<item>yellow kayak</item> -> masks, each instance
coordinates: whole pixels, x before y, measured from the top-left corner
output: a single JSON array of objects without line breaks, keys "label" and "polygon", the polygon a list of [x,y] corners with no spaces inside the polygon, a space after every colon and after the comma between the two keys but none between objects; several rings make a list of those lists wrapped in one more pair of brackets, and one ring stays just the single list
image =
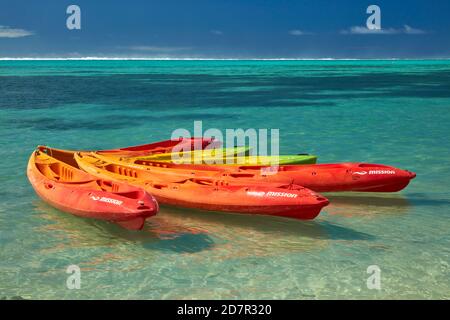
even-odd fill
[{"label": "yellow kayak", "polygon": [[156,154],[148,156],[133,157],[128,158],[128,160],[134,160],[180,164],[222,164],[246,166],[259,165],[276,165],[299,164],[315,164],[317,160],[317,156],[305,154],[294,155],[264,156],[253,156],[249,155],[249,147],[237,147],[235,148],[223,148],[199,150],[184,152],[168,153]]},{"label": "yellow kayak", "polygon": [[173,152],[167,153],[161,153],[147,156],[135,157],[145,161],[170,162],[180,164],[196,163],[198,164],[210,162],[216,160],[216,162],[224,161],[222,159],[238,157],[248,155],[250,147],[236,147],[234,148],[216,148],[200,150],[188,151]]}]

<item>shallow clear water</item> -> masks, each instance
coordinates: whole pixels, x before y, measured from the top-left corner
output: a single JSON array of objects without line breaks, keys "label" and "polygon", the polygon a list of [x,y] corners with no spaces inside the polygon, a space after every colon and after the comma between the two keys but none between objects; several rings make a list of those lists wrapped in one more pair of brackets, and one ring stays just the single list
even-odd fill
[{"label": "shallow clear water", "polygon": [[[450,61],[19,61],[0,61],[0,181],[4,187],[0,189],[0,297],[49,298],[128,298],[144,299],[197,298],[305,299],[344,298],[450,298],[450,156]],[[319,155],[319,162],[362,161],[389,164],[417,172],[418,176],[407,189],[397,194],[326,194],[332,202],[315,221],[305,222],[269,217],[258,217],[178,209],[163,207],[159,215],[149,220],[143,232],[128,232],[110,224],[77,218],[49,207],[35,195],[25,176],[27,158],[37,144],[72,149],[114,148],[168,138],[174,129],[182,127],[193,131],[193,120],[203,120],[203,128],[280,128],[281,153],[307,152]],[[73,263],[81,267],[81,290],[66,289],[66,268]],[[377,264],[381,270],[381,290],[367,290],[367,268]]]}]

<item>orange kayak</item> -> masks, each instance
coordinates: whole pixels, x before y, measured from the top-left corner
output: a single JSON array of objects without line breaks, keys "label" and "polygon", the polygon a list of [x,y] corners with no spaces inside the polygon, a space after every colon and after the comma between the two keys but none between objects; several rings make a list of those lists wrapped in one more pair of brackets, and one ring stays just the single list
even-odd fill
[{"label": "orange kayak", "polygon": [[103,179],[112,179],[116,181],[125,181],[131,184],[142,187],[156,198],[159,203],[183,207],[200,209],[205,210],[280,216],[298,219],[313,219],[319,214],[322,208],[329,204],[328,200],[322,196],[308,189],[297,185],[278,183],[252,184],[247,181],[245,185],[239,184],[234,185],[218,179],[204,179],[188,178],[170,182],[149,171],[138,168],[132,168],[105,160],[88,154],[76,153],[75,158],[80,168],[91,174]]},{"label": "orange kayak", "polygon": [[155,199],[141,188],[107,179],[100,179],[80,170],[72,154],[58,151],[45,147],[38,147],[31,156],[28,163],[27,174],[29,180],[36,193],[46,202],[56,208],[73,214],[82,217],[111,221],[131,230],[138,230],[142,228],[146,218],[153,216],[158,212],[158,205]]}]

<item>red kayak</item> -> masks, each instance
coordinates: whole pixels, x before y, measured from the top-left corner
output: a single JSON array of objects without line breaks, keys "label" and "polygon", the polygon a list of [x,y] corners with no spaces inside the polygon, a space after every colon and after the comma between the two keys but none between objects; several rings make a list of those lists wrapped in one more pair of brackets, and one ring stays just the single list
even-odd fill
[{"label": "red kayak", "polygon": [[74,159],[66,154],[43,147],[39,147],[30,157],[27,169],[27,175],[31,184],[38,195],[46,202],[58,209],[83,217],[111,221],[131,230],[138,230],[142,228],[146,219],[156,214],[159,208],[155,199],[141,188],[136,187],[123,183],[113,182],[107,179],[99,179],[79,169]]},{"label": "red kayak", "polygon": [[170,140],[166,140],[148,144],[134,146],[122,148],[106,150],[101,150],[96,152],[103,154],[115,154],[127,156],[152,155],[151,154],[172,152],[172,148],[176,147],[180,150],[183,149],[184,151],[193,150],[201,150],[212,143],[213,143],[214,139],[210,138],[197,138],[194,137],[190,138],[182,138]]},{"label": "red kayak", "polygon": [[[240,168],[239,173],[247,177],[250,173],[254,175],[253,177],[261,181],[282,182],[290,182],[304,186],[318,192],[339,192],[346,191],[369,192],[397,192],[405,188],[416,175],[415,173],[390,166],[378,164],[360,163],[342,163],[340,164],[293,165],[281,166],[272,172],[270,168],[265,167]],[[230,176],[237,177],[231,173]]]},{"label": "red kayak", "polygon": [[181,178],[192,177],[198,178],[207,177],[220,177],[234,184],[250,182],[254,183],[258,182],[262,183],[273,182],[287,184],[291,183],[303,186],[317,192],[338,192],[347,191],[370,192],[396,192],[403,189],[416,177],[415,173],[390,166],[378,164],[358,163],[300,165],[285,165],[273,168],[265,166],[247,166],[211,165],[177,164],[155,162],[130,158],[114,158],[118,161],[129,166],[139,166],[144,167],[155,174],[162,175],[169,181],[175,181]]}]

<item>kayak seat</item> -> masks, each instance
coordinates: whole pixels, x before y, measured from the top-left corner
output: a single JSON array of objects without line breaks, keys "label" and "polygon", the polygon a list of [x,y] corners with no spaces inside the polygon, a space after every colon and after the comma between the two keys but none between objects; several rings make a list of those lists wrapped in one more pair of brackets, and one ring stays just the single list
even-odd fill
[{"label": "kayak seat", "polygon": [[61,166],[60,173],[61,171],[61,173],[60,181],[68,181],[68,182],[73,180],[74,172],[69,168],[65,166]]},{"label": "kayak seat", "polygon": [[111,166],[117,170],[115,170],[113,171],[121,175],[133,178],[138,178],[137,172],[136,171],[126,167],[113,165]]},{"label": "kayak seat", "polygon": [[130,191],[128,192],[115,192],[117,195],[131,199],[141,199],[143,196],[144,195],[143,192],[139,191]]},{"label": "kayak seat", "polygon": [[66,183],[79,184],[86,183],[94,180],[84,172],[76,169],[70,166],[64,164],[60,162],[52,164],[49,166],[52,172],[56,174],[58,181]]},{"label": "kayak seat", "polygon": [[44,164],[36,163],[36,166],[41,173],[46,177],[51,180],[56,180],[57,182],[60,178],[60,177],[53,169],[52,171],[51,165],[47,164]]},{"label": "kayak seat", "polygon": [[[82,171],[63,162],[57,158],[53,158],[49,157],[46,153],[38,151],[35,162],[37,168],[43,175],[52,180],[67,183],[77,184],[81,184],[89,182],[93,180],[91,176],[83,171]],[[69,157],[66,157],[68,162]]]},{"label": "kayak seat", "polygon": [[120,189],[120,186],[112,181],[106,180],[100,180],[100,179],[96,181],[98,186],[104,191],[118,193]]}]

